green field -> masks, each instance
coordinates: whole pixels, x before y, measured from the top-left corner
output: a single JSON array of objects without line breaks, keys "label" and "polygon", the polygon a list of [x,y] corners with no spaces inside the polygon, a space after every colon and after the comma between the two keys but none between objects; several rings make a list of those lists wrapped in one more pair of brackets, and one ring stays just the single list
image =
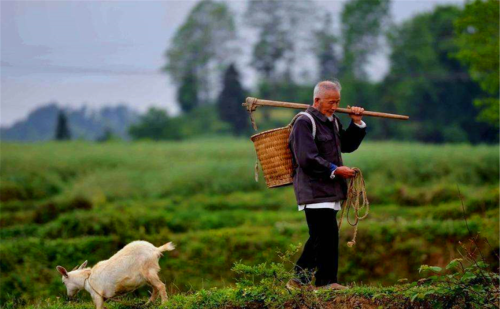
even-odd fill
[{"label": "green field", "polygon": [[[160,277],[166,283],[168,295],[186,295],[203,289],[235,287],[235,280],[242,276],[231,269],[237,261],[247,266],[279,261],[279,253],[307,240],[307,229],[303,212],[298,212],[292,188],[266,189],[262,175],[259,184],[254,179],[255,152],[250,140],[208,139],[174,143],[91,143],[81,142],[26,144],[1,143],[0,226],[1,304],[45,303],[45,307],[65,307],[57,298],[65,299],[65,289],[55,267],[61,265],[70,269],[88,259],[90,266],[109,257],[130,241],[141,239],[160,245],[170,240],[177,244],[177,249],[160,259]],[[499,248],[499,146],[435,145],[408,143],[377,142],[364,144],[353,154],[344,154],[344,164],[362,169],[370,202],[370,214],[359,226],[356,247],[348,248],[345,243],[352,238],[353,229],[347,224],[342,224],[339,269],[339,279],[342,284],[352,283],[390,288],[404,278],[411,282],[422,277],[418,270],[422,264],[445,267],[452,259],[459,258],[460,241],[467,244],[470,237],[464,221],[457,187],[463,195],[469,229],[487,239],[491,246],[483,246],[482,251],[492,271],[498,270],[498,260],[495,255]],[[143,288],[132,296],[145,300],[149,289]],[[79,293],[80,300],[88,302],[90,298],[85,291]]]}]

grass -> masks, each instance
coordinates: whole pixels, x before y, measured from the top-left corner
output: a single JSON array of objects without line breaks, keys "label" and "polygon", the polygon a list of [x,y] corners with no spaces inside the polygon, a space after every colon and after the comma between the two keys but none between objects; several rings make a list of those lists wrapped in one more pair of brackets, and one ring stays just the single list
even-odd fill
[{"label": "grass", "polygon": [[[231,269],[236,261],[251,265],[279,261],[278,251],[286,250],[290,244],[304,243],[307,238],[307,228],[302,211],[298,213],[292,188],[266,189],[263,179],[257,184],[253,178],[255,153],[249,140],[213,139],[188,141],[180,143],[109,143],[97,144],[82,142],[25,144],[2,143],[0,163],[0,275],[1,303],[15,299],[22,304],[50,303],[53,308],[81,305],[63,303],[65,291],[55,265],[71,267],[86,260],[92,265],[110,256],[132,240],[143,239],[159,245],[171,240],[178,244],[177,249],[160,260],[162,278],[172,296],[172,305],[208,298],[212,295],[237,295],[237,277]],[[464,224],[457,189],[458,185],[464,197],[470,229],[488,239],[494,249],[486,251],[491,270],[498,269],[498,260],[493,256],[498,250],[499,221],[498,146],[426,145],[414,143],[364,143],[356,153],[344,154],[344,164],[362,169],[372,209],[366,221],[360,222],[356,247],[348,248],[345,243],[352,238],[353,228],[343,223],[341,234],[339,276],[343,282],[355,282],[362,289],[372,289],[365,284],[389,290],[400,279],[419,280],[418,268],[423,264],[444,266],[451,260],[459,257],[458,241],[465,242],[469,236]],[[133,299],[146,297],[148,292],[144,289],[132,295]]]}]

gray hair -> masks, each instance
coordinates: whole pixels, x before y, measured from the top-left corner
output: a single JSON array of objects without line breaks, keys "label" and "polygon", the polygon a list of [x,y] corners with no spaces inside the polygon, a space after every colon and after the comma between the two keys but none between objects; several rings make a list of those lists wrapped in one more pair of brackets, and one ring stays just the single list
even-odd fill
[{"label": "gray hair", "polygon": [[329,90],[335,90],[339,92],[339,94],[342,88],[340,83],[338,80],[334,79],[333,81],[327,80],[322,81],[316,84],[314,88],[313,95],[313,100],[317,97],[319,97],[319,95],[322,91]]}]

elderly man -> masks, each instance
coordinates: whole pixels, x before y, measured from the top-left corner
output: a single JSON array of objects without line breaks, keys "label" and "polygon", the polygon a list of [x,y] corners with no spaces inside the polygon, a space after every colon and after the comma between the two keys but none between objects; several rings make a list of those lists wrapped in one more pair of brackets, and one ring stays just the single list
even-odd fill
[{"label": "elderly man", "polygon": [[348,288],[337,283],[339,238],[336,214],[341,208],[341,201],[346,199],[347,191],[347,183],[346,178],[354,177],[355,173],[353,169],[343,166],[341,152],[353,152],[358,148],[366,133],[366,124],[361,120],[364,109],[360,107],[352,107],[353,114],[349,114],[352,120],[346,131],[334,113],[339,105],[341,97],[341,84],[337,81],[322,81],[314,87],[314,104],[305,111],[310,115],[301,115],[296,121],[289,139],[289,146],[292,152],[294,169],[293,183],[299,211],[304,210],[309,230],[309,238],[295,267],[297,278],[290,280],[287,284],[287,288],[297,288],[310,283],[315,269],[315,287],[329,289],[344,289]]}]

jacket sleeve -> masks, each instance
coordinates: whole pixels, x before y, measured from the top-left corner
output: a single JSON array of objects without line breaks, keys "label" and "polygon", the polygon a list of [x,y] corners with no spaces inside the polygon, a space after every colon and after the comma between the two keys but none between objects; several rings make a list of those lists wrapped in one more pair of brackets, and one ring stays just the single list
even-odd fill
[{"label": "jacket sleeve", "polygon": [[293,153],[297,165],[307,174],[317,177],[329,177],[331,173],[331,163],[320,156],[315,142],[312,135],[312,125],[309,119],[300,116],[296,121],[293,127],[290,139],[291,150]]},{"label": "jacket sleeve", "polygon": [[338,120],[339,125],[339,129],[341,144],[341,152],[345,153],[349,153],[353,152],[358,148],[366,134],[366,128],[360,128],[351,120],[350,124],[347,130],[342,129],[342,126]]}]

